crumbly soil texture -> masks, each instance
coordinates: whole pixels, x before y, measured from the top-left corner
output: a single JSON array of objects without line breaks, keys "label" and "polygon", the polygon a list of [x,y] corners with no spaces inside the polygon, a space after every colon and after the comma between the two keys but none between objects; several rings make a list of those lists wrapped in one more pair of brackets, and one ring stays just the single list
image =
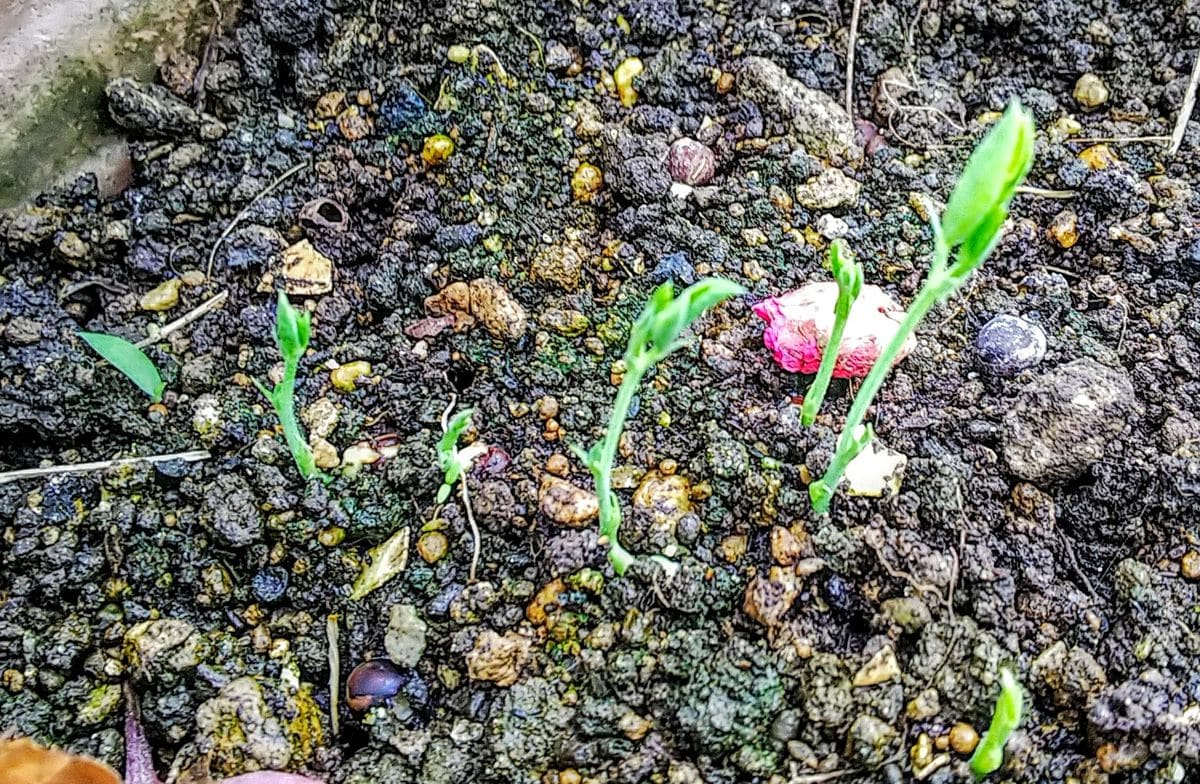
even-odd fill
[{"label": "crumbly soil texture", "polygon": [[[1025,712],[994,782],[1162,782],[1200,781],[1200,236],[1197,232],[1197,123],[1168,151],[1200,31],[1195,2],[1088,0],[866,1],[852,37],[850,2],[623,2],[251,0],[198,51],[166,62],[156,83],[111,83],[108,111],[129,135],[132,180],[122,196],[102,200],[89,176],[0,218],[0,467],[3,471],[199,451],[202,459],[128,463],[0,483],[0,728],[123,766],[124,684],[132,686],[160,776],[196,783],[261,769],[297,771],[334,784],[492,782],[967,782],[967,757],[991,718],[1001,667],[1013,667],[1025,689]],[[801,427],[798,407],[810,379],[783,371],[764,348],[753,302],[822,279],[829,239],[845,236],[875,283],[906,304],[924,279],[932,242],[924,214],[944,201],[974,142],[1012,98],[1033,109],[1038,128],[1035,166],[994,256],[920,327],[917,350],[895,367],[869,415],[881,443],[908,458],[896,494],[837,498],[828,516],[812,514],[805,485],[827,467],[856,382],[835,381],[815,427]],[[631,323],[655,285],[731,277],[750,292],[713,309],[642,383],[619,451],[614,483],[635,568],[615,576],[597,536],[591,478],[572,450],[603,436]],[[300,367],[296,407],[327,476],[305,483],[296,471],[271,408],[251,380],[278,378],[274,290],[313,313],[312,343]],[[168,388],[158,406],[81,343],[79,329],[143,339]],[[472,466],[447,499],[437,504],[443,416],[471,407]],[[351,590],[366,569],[391,577],[356,599]],[[855,63],[850,112],[842,108],[850,44]],[[179,328],[163,329],[223,292],[226,296]],[[472,519],[481,539],[474,581]]]}]

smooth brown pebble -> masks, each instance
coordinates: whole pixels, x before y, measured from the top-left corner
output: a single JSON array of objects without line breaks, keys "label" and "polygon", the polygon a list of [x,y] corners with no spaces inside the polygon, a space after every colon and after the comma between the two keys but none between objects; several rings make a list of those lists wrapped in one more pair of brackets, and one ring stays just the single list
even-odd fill
[{"label": "smooth brown pebble", "polygon": [[569,461],[566,456],[559,453],[555,453],[549,457],[546,464],[546,470],[555,476],[564,477],[569,473]]},{"label": "smooth brown pebble", "polygon": [[1200,580],[1200,551],[1194,550],[1187,551],[1182,557],[1181,562],[1181,574],[1185,579],[1192,580]]},{"label": "smooth brown pebble", "polygon": [[970,725],[962,722],[958,722],[952,726],[949,732],[949,746],[957,753],[964,756],[971,755],[979,742],[979,736],[976,730]]}]

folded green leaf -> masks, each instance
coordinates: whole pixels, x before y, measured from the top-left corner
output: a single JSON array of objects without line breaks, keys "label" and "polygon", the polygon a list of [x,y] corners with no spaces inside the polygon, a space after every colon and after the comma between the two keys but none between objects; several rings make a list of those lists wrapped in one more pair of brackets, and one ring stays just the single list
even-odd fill
[{"label": "folded green leaf", "polygon": [[297,362],[307,348],[310,338],[311,314],[306,311],[302,312],[292,306],[285,292],[281,290],[278,292],[277,305],[276,336],[281,355],[287,360]]},{"label": "folded green leaf", "polygon": [[1018,186],[1029,172],[1033,163],[1035,128],[1031,113],[1015,100],[1010,103],[1002,117],[975,148],[947,203],[942,219],[942,228],[945,241],[950,248],[961,245],[978,232],[980,221],[997,209],[1006,209]]},{"label": "folded green leaf", "polygon": [[156,403],[160,401],[166,385],[153,363],[140,348],[125,339],[112,335],[82,331],[77,333],[87,344],[135,384]]},{"label": "folded green leaf", "polygon": [[980,779],[999,769],[1003,763],[1005,744],[1020,723],[1023,707],[1023,691],[1011,669],[1004,667],[999,670],[1000,689],[989,728],[969,760],[969,765],[976,778]]},{"label": "folded green leaf", "polygon": [[443,471],[448,471],[452,465],[457,465],[456,459],[457,443],[463,433],[469,427],[473,409],[466,409],[459,412],[447,423],[445,431],[439,440],[437,449],[439,464]]}]

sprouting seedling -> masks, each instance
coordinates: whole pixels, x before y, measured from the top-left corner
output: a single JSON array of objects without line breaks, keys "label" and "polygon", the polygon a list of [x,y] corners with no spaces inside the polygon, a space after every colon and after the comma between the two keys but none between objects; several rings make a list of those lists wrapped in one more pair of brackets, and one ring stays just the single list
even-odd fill
[{"label": "sprouting seedling", "polygon": [[813,424],[827,390],[834,371],[842,339],[851,309],[862,288],[864,275],[862,267],[842,240],[836,239],[830,244],[829,257],[832,273],[838,287],[838,293],[835,305],[835,320],[814,381],[805,395],[801,415],[802,424],[809,427]]},{"label": "sprouting seedling", "polygon": [[478,562],[481,554],[481,535],[473,515],[468,486],[463,474],[469,471],[474,461],[487,450],[487,446],[479,442],[460,450],[457,445],[459,439],[469,426],[473,409],[462,410],[452,418],[446,419],[456,403],[453,399],[442,416],[443,434],[437,445],[438,463],[443,472],[443,482],[437,493],[436,503],[441,506],[449,497],[455,484],[459,485],[464,509],[473,535],[473,553],[469,571],[469,582],[475,582]]},{"label": "sprouting seedling", "polygon": [[120,337],[106,334],[81,331],[77,333],[88,345],[130,380],[149,397],[154,404],[160,402],[166,385],[156,367],[143,351],[134,344]]},{"label": "sprouting seedling", "polygon": [[635,559],[619,542],[618,534],[621,518],[619,503],[612,489],[612,471],[621,435],[632,401],[644,375],[652,366],[683,346],[682,333],[708,309],[729,298],[745,292],[741,286],[731,281],[718,278],[704,278],[675,296],[671,282],[662,283],[653,293],[632,328],[624,356],[625,372],[615,400],[604,439],[586,452],[575,446],[574,451],[594,475],[599,505],[600,543],[609,547],[609,559],[618,575],[623,575]]},{"label": "sprouting seedling", "polygon": [[465,459],[462,452],[457,449],[457,443],[463,432],[469,427],[473,409],[467,409],[460,412],[444,424],[444,432],[438,443],[437,449],[439,465],[443,471],[444,478],[436,498],[436,503],[441,504],[446,501],[463,471],[470,468],[471,458]]},{"label": "sprouting seedling", "polygon": [[295,310],[282,289],[278,295],[276,315],[276,341],[284,362],[283,378],[271,390],[254,378],[255,385],[274,407],[284,432],[285,439],[300,474],[307,480],[322,475],[316,466],[312,451],[297,420],[295,409],[294,394],[298,364],[309,344],[311,313]]},{"label": "sprouting seedling", "polygon": [[[878,357],[854,399],[830,466],[822,478],[809,486],[810,498],[816,513],[825,513],[847,466],[870,441],[870,431],[861,427],[865,415],[908,337],[933,307],[949,298],[988,257],[1001,237],[1010,202],[1032,166],[1035,129],[1031,113],[1014,100],[997,123],[985,136],[972,153],[950,197],[941,220],[931,210],[930,219],[934,237],[934,254],[929,275],[892,339]],[[949,256],[957,250],[952,264]]]},{"label": "sprouting seedling", "polygon": [[1002,667],[999,671],[1000,690],[989,727],[968,762],[970,768],[977,779],[981,779],[999,769],[1003,763],[1005,744],[1020,723],[1023,705],[1023,691],[1010,667]]}]

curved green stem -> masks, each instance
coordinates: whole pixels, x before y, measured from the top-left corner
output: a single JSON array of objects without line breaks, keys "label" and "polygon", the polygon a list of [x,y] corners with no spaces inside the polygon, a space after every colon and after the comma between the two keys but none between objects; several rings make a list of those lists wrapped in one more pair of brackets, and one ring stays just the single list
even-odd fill
[{"label": "curved green stem", "polygon": [[275,405],[284,433],[285,438],[300,474],[306,479],[311,479],[319,474],[312,451],[300,428],[295,411],[294,394],[297,369],[296,363],[286,361],[283,379],[275,391]]},{"label": "curved green stem", "polygon": [[829,339],[824,349],[820,366],[813,382],[805,394],[801,414],[801,421],[804,426],[811,426],[814,422],[833,375],[842,339],[848,319],[839,315],[835,320]]},{"label": "curved green stem", "polygon": [[611,487],[611,476],[620,440],[633,398],[649,365],[638,358],[627,358],[625,374],[615,399],[611,418],[603,440],[594,454],[588,456],[588,465],[595,479],[599,506],[599,531],[602,542],[609,546],[609,559],[618,575],[623,575],[636,559],[619,543],[618,534],[621,521],[621,512],[618,500]]},{"label": "curved green stem", "polygon": [[890,341],[875,362],[855,397],[844,426],[833,461],[821,479],[809,486],[809,492],[814,511],[821,513],[827,512],[833,495],[847,466],[869,441],[869,437],[864,441],[858,429],[909,335],[913,333],[920,322],[938,302],[951,294],[957,287],[955,280],[944,270],[948,251],[943,245],[935,250],[934,270],[941,270],[931,275],[909,308],[904,319]]}]

